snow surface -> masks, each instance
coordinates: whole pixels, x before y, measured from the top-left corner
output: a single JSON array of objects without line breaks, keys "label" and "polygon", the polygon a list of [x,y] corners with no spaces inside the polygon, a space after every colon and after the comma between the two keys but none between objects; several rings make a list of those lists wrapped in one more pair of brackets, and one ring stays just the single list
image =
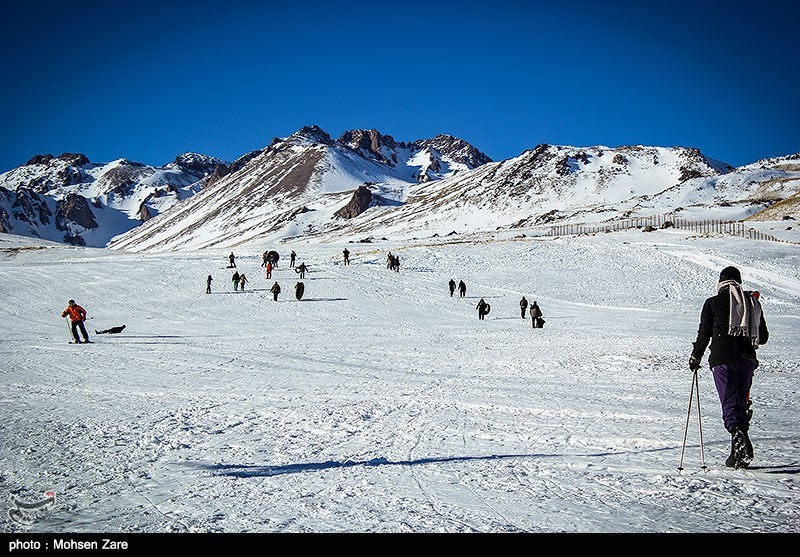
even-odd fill
[{"label": "snow surface", "polygon": [[[7,308],[0,325],[0,489],[25,501],[39,500],[48,489],[56,492],[56,506],[37,512],[27,528],[4,517],[4,532],[262,532],[797,533],[800,529],[799,324],[800,308],[800,249],[795,245],[730,238],[695,238],[673,229],[646,234],[636,231],[557,239],[484,235],[470,241],[441,239],[402,243],[252,245],[235,250],[238,270],[250,278],[246,293],[231,290],[228,250],[149,254],[61,246],[18,236],[0,235],[0,292]],[[686,366],[704,298],[712,295],[720,269],[731,263],[741,268],[746,288],[760,290],[770,334],[753,385],[755,459],[749,471],[724,468],[730,444],[708,367],[699,371],[703,445],[699,441],[697,406],[691,408],[686,446],[682,451],[692,377]],[[72,345],[61,313],[70,297],[88,309],[92,345]],[[519,316],[520,296],[539,302],[548,323],[540,330]],[[291,248],[309,267],[303,300],[293,298],[297,275],[287,267]],[[270,281],[264,277],[259,254],[273,248],[283,256]],[[450,297],[446,285],[450,278],[467,282],[467,297]],[[481,296],[493,306],[485,321],[478,321],[475,307]],[[400,273],[386,269],[387,252],[401,256]],[[125,324],[119,335],[96,335],[93,330]],[[284,289],[276,303],[267,290],[275,280]],[[350,249],[352,266],[340,264],[343,247]],[[214,276],[213,293],[204,294],[207,274]]]}]

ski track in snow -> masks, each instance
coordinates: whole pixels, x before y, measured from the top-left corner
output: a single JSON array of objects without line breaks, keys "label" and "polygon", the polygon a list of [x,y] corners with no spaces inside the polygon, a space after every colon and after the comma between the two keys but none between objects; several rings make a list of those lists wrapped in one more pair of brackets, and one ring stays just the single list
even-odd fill
[{"label": "ski track in snow", "polygon": [[[417,245],[349,244],[352,266],[341,265],[341,245],[294,244],[300,262],[309,264],[304,299],[294,300],[295,273],[282,261],[268,281],[259,265],[263,245],[237,254],[237,267],[249,276],[248,292],[232,292],[226,251],[152,255],[66,248],[45,249],[0,256],[0,289],[9,309],[2,325],[0,489],[31,501],[48,488],[57,491],[57,507],[39,513],[28,531],[129,532],[793,532],[800,526],[797,402],[798,339],[796,324],[800,295],[797,247],[729,239],[687,239],[665,233],[655,241],[630,233],[592,237]],[[754,382],[756,458],[750,471],[731,471],[722,464],[729,448],[710,372],[702,368],[700,389],[706,471],[702,472],[695,408],[691,416],[682,473],[678,472],[691,379],[686,363],[704,299],[712,294],[719,270],[730,263],[741,267],[746,287],[761,289],[771,334]],[[91,346],[68,345],[67,324],[59,315],[69,297],[88,308]],[[548,324],[537,330],[519,316],[520,296],[539,301]],[[448,279],[467,282],[467,297],[449,296]],[[475,306],[482,296],[493,306],[485,321],[478,320]],[[401,256],[400,273],[386,269],[386,252]],[[94,335],[94,329],[127,324],[120,335]],[[276,304],[267,289],[276,279],[283,290]],[[213,294],[204,295],[205,275],[214,275]],[[4,531],[24,530],[7,519]]]}]

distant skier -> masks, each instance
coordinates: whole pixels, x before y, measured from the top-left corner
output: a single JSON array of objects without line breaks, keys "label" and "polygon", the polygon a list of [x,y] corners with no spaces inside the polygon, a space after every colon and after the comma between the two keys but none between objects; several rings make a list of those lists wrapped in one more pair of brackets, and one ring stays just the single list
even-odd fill
[{"label": "distant skier", "polygon": [[486,314],[488,314],[490,310],[490,306],[482,297],[476,307],[478,311],[478,315],[480,320],[484,320]]},{"label": "distant skier", "polygon": [[295,251],[293,250],[292,249],[290,256],[290,268],[291,268],[295,267],[296,255]]},{"label": "distant skier", "polygon": [[239,283],[241,291],[245,291],[245,285],[248,279],[246,278],[244,273],[241,273]]},{"label": "distant skier", "polygon": [[350,253],[348,249],[346,247],[343,251],[343,257],[344,265],[349,265],[350,263],[349,257]]},{"label": "distant skier", "polygon": [[460,280],[459,283],[458,287],[459,289],[460,297],[465,297],[466,292],[467,288],[466,285],[463,280]]},{"label": "distant skier", "polygon": [[748,401],[754,372],[759,363],[756,356],[756,349],[768,341],[769,334],[757,292],[743,291],[741,273],[736,267],[730,266],[723,269],[720,274],[715,296],[707,298],[703,306],[697,335],[689,360],[689,369],[696,372],[700,367],[703,355],[710,342],[709,364],[720,400],[724,426],[731,435],[731,452],[725,462],[726,466],[734,468],[747,468],[753,458],[753,448],[749,435]]},{"label": "distant skier", "polygon": [[271,288],[270,291],[273,295],[273,299],[274,301],[278,301],[278,296],[281,291],[281,289],[279,285],[276,281]]},{"label": "distant skier", "polygon": [[237,291],[239,286],[240,278],[238,271],[235,271],[233,275],[232,274],[232,279],[234,291]]},{"label": "distant skier", "polygon": [[521,311],[521,316],[524,320],[526,316],[526,314],[525,316],[528,305],[528,300],[523,296],[520,301],[519,303]]},{"label": "distant skier", "polygon": [[296,267],[295,271],[299,274],[299,278],[303,279],[305,278],[305,274],[307,270],[307,265],[306,267],[305,263],[301,263],[300,265]]},{"label": "distant skier", "polygon": [[211,275],[208,275],[206,282],[207,284],[206,293],[209,294],[211,293],[211,287],[213,279]]},{"label": "distant skier", "polygon": [[295,295],[297,300],[300,301],[304,293],[304,283],[302,282],[297,282],[295,288]]},{"label": "distant skier", "polygon": [[454,280],[454,279],[451,278],[449,282],[449,286],[450,296],[453,297],[456,288],[456,284]]},{"label": "distant skier", "polygon": [[90,343],[89,337],[84,324],[87,314],[85,309],[79,305],[76,304],[75,300],[69,299],[67,308],[60,314],[64,318],[69,317],[71,333],[73,338],[72,343],[79,344],[81,343],[78,333],[79,329],[85,343]]},{"label": "distant skier", "polygon": [[541,308],[538,305],[537,301],[534,301],[531,305],[529,311],[529,315],[532,321],[532,328],[542,328],[543,324]]},{"label": "distant skier", "polygon": [[232,251],[231,254],[229,256],[229,268],[236,268],[235,259],[234,253]]}]

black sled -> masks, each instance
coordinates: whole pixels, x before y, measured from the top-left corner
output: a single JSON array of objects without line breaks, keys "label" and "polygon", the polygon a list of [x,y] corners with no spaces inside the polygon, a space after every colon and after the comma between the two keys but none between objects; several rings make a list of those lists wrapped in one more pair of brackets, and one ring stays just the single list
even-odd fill
[{"label": "black sled", "polygon": [[107,329],[101,331],[95,330],[95,334],[117,334],[122,332],[126,327],[127,326],[124,325],[120,326],[114,327]]}]

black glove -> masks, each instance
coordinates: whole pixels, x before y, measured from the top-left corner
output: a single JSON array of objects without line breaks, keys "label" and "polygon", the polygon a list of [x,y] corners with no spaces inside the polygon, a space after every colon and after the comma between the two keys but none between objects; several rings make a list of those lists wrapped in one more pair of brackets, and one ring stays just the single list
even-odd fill
[{"label": "black glove", "polygon": [[691,355],[689,359],[689,369],[692,371],[696,371],[700,369],[701,365],[701,359],[697,358],[693,355]]}]

